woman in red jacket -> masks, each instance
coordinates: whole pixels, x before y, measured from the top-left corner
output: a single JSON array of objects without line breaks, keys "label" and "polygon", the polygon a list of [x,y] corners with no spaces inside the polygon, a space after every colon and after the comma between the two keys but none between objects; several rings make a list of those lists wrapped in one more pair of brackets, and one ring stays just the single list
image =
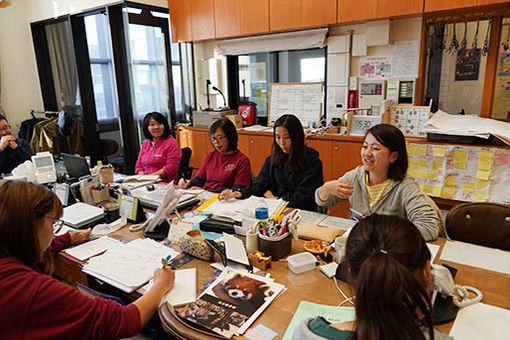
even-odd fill
[{"label": "woman in red jacket", "polygon": [[68,233],[54,239],[53,224],[62,217],[63,207],[55,194],[45,187],[27,182],[15,181],[5,181],[0,183],[0,292],[0,334],[7,339],[114,339],[130,337],[138,333],[155,312],[162,297],[173,286],[174,272],[170,269],[157,269],[154,274],[154,286],[146,294],[127,306],[122,306],[113,301],[100,298],[90,298],[48,276],[52,268],[50,249],[56,251],[70,245],[71,241]]}]

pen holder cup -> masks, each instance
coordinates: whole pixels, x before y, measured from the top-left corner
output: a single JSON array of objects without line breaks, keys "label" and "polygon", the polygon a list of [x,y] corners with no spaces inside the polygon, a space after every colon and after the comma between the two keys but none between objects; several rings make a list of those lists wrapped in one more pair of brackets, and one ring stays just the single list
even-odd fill
[{"label": "pen holder cup", "polygon": [[93,189],[91,190],[93,202],[96,203],[98,203],[104,201],[109,200],[110,196],[108,187],[103,189],[99,190],[95,190]]},{"label": "pen holder cup", "polygon": [[291,252],[292,244],[292,238],[291,234],[287,232],[283,235],[276,237],[271,237],[258,234],[259,240],[258,245],[259,251],[263,252],[267,256],[271,256],[273,261],[277,261],[287,255]]}]

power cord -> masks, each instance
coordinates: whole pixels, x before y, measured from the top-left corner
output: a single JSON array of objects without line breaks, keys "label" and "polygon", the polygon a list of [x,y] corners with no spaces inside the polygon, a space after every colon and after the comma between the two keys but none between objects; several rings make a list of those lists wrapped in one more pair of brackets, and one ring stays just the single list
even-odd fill
[{"label": "power cord", "polygon": [[340,293],[345,299],[340,303],[339,303],[338,307],[339,307],[347,302],[351,303],[354,307],[355,305],[355,301],[354,303],[355,296],[354,296],[351,298],[347,297],[346,295],[338,285],[337,281],[335,277],[333,277],[334,282],[335,286]]}]

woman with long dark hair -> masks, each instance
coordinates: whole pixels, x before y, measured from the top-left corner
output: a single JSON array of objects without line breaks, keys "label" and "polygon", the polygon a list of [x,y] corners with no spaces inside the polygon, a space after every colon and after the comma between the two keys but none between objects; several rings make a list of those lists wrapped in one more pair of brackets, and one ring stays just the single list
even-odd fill
[{"label": "woman with long dark hair", "polygon": [[[0,181],[0,292],[0,335],[6,339],[117,339],[135,336],[149,320],[156,310],[164,294],[174,285],[174,273],[170,268],[158,269],[154,272],[154,285],[149,291],[129,305],[123,306],[114,301],[101,298],[91,298],[51,277],[52,265],[49,250],[58,251],[69,246],[73,240],[68,233],[55,238],[53,232],[53,224],[60,219],[63,213],[63,208],[58,197],[48,188],[28,182],[16,181]],[[89,231],[78,234],[88,238]]]},{"label": "woman with long dark hair", "polygon": [[182,154],[181,149],[175,139],[171,134],[171,129],[165,116],[157,112],[150,112],[144,117],[142,130],[146,140],[143,142],[135,168],[135,172],[140,175],[159,175],[163,182],[177,181],[178,177],[178,172]]},{"label": "woman with long dark hair", "polygon": [[289,202],[290,207],[314,211],[316,207],[314,200],[314,191],[323,183],[322,164],[317,151],[306,146],[304,142],[304,130],[297,116],[286,114],[277,119],[274,125],[274,138],[271,155],[267,157],[257,178],[251,188],[251,194],[268,198],[280,198]]},{"label": "woman with long dark hair", "polygon": [[315,201],[320,206],[330,206],[347,199],[353,211],[351,217],[357,218],[374,213],[393,215],[408,219],[417,227],[427,242],[445,234],[441,213],[433,201],[423,193],[413,178],[407,175],[408,161],[405,139],[401,131],[393,125],[385,124],[379,124],[369,129],[365,136],[361,150],[362,165],[346,173],[340,179],[327,182],[316,190]]},{"label": "woman with long dark hair", "polygon": [[347,238],[345,257],[349,278],[355,297],[356,321],[330,325],[323,317],[308,319],[301,323],[294,334],[292,339],[350,339],[354,340],[369,339],[397,339],[401,340],[452,339],[448,336],[433,329],[429,288],[431,281],[430,251],[416,227],[410,221],[394,216],[373,214],[357,222]]}]

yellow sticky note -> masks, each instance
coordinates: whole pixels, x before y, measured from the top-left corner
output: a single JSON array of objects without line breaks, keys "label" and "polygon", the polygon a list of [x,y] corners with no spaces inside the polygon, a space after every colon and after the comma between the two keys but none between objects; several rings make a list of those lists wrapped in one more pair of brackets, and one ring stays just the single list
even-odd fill
[{"label": "yellow sticky note", "polygon": [[454,177],[446,177],[445,180],[445,186],[451,187],[455,187],[456,185],[456,178]]},{"label": "yellow sticky note", "polygon": [[468,193],[473,193],[474,191],[474,185],[475,187],[474,183],[463,183],[462,187],[462,191]]},{"label": "yellow sticky note", "polygon": [[452,199],[455,197],[455,187],[443,187],[442,190],[442,194],[441,196],[445,198]]},{"label": "yellow sticky note", "polygon": [[478,189],[486,189],[488,186],[488,180],[480,179],[477,178],[475,184],[475,188]]},{"label": "yellow sticky note", "polygon": [[425,156],[426,156],[427,152],[427,147],[425,146],[420,145],[416,145],[415,148],[416,155]]},{"label": "yellow sticky note", "polygon": [[476,174],[476,177],[477,179],[488,180],[490,175],[490,170],[481,170],[479,169]]},{"label": "yellow sticky note", "polygon": [[409,167],[412,168],[428,168],[427,160],[425,159],[409,158]]},{"label": "yellow sticky note", "polygon": [[412,178],[417,178],[417,170],[412,168],[411,167],[408,171],[409,176],[414,177]]},{"label": "yellow sticky note", "polygon": [[455,150],[454,159],[454,167],[458,169],[465,169],[466,167],[467,155],[467,151],[465,150]]},{"label": "yellow sticky note", "polygon": [[440,196],[441,192],[441,187],[434,186],[430,185],[425,185],[421,186],[423,192],[428,195],[436,196]]},{"label": "yellow sticky note", "polygon": [[475,192],[474,197],[474,201],[478,202],[482,202],[487,201],[487,193],[483,192]]},{"label": "yellow sticky note", "polygon": [[442,160],[434,160],[432,166],[432,168],[436,170],[440,170],[443,169],[444,163]]},{"label": "yellow sticky note", "polygon": [[446,147],[442,146],[434,146],[433,151],[433,156],[436,157],[444,157],[446,152]]},{"label": "yellow sticky note", "polygon": [[481,152],[480,150],[480,155],[479,159],[478,170],[490,171],[490,170],[492,163],[492,152],[483,150]]},{"label": "yellow sticky note", "polygon": [[438,178],[438,171],[436,170],[428,170],[427,173],[427,179],[430,180],[437,180]]},{"label": "yellow sticky note", "polygon": [[416,169],[415,171],[415,175],[414,177],[418,179],[427,179],[427,176],[428,170],[424,169]]}]

